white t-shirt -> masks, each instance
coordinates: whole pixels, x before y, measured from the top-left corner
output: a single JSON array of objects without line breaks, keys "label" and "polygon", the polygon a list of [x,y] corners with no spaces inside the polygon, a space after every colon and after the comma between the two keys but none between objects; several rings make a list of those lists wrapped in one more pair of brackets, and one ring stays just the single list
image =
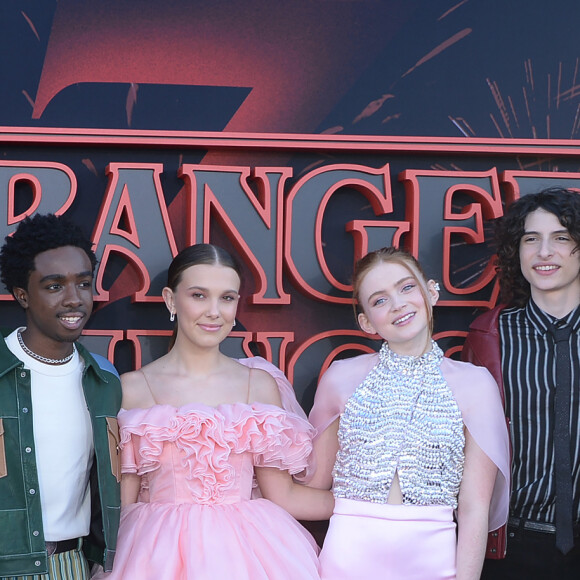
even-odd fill
[{"label": "white t-shirt", "polygon": [[9,349],[31,372],[31,389],[33,416],[34,446],[39,483],[45,541],[56,541],[85,536],[89,533],[91,509],[90,503],[89,474],[93,459],[93,439],[91,422],[82,387],[83,361],[76,350],[72,360],[62,365],[45,364],[27,355],[18,342],[16,330],[5,339]]}]

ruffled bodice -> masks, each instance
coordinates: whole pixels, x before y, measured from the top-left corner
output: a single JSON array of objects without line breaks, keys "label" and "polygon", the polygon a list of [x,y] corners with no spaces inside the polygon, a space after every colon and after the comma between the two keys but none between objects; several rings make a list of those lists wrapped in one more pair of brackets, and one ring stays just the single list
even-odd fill
[{"label": "ruffled bodice", "polygon": [[264,498],[251,499],[254,466],[274,467],[294,473],[304,470],[311,454],[313,429],[306,419],[274,406],[257,403],[250,405],[240,403],[214,408],[194,403],[178,408],[167,405],[159,405],[146,409],[121,410],[118,416],[121,435],[122,472],[140,474],[143,485],[138,501],[122,507],[116,555],[112,574],[94,578],[112,580],[174,580],[235,578],[241,580],[287,580],[294,577],[303,580],[319,580],[317,546],[310,534],[283,508]]},{"label": "ruffled bodice", "polygon": [[122,472],[146,475],[150,502],[170,503],[229,504],[251,498],[254,465],[288,470],[292,474],[300,472],[306,467],[312,448],[313,429],[307,421],[280,408],[259,403],[249,404],[238,403],[214,408],[196,403],[177,408],[167,405],[159,405],[146,409],[121,410],[119,414]]}]

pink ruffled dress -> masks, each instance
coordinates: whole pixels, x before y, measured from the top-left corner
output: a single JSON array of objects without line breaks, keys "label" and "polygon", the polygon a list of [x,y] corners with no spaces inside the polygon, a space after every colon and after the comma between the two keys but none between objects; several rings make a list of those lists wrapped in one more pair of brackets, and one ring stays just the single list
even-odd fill
[{"label": "pink ruffled dress", "polygon": [[253,483],[254,466],[267,466],[298,473],[306,467],[312,448],[313,429],[305,419],[277,407],[258,403],[250,404],[239,403],[215,408],[197,404],[176,408],[166,405],[159,405],[146,409],[121,410],[119,414],[123,472],[143,475],[148,487],[148,502],[133,503],[122,510],[117,553],[110,579],[137,580],[216,580],[220,579],[251,580],[299,580],[318,579],[318,548],[309,533],[286,511],[266,499],[251,499]]}]

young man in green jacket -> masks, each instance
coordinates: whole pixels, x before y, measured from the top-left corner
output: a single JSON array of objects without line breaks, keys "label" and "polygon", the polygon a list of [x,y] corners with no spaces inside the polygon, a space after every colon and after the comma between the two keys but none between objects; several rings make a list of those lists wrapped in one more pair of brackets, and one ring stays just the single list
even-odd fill
[{"label": "young man in green jacket", "polygon": [[117,413],[121,402],[121,389],[118,375],[112,364],[103,357],[90,353],[77,342],[92,310],[92,281],[96,260],[90,241],[79,228],[63,217],[50,214],[25,218],[0,250],[1,280],[26,313],[26,325],[0,337],[0,578],[25,578],[39,580],[84,580],[89,578],[91,563],[100,563],[109,571],[113,562],[120,511]]}]

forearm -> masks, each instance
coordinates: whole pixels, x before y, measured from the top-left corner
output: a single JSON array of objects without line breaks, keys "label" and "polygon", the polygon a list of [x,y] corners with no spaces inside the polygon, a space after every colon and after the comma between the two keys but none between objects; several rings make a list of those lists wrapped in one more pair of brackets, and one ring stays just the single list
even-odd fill
[{"label": "forearm", "polygon": [[285,509],[295,518],[301,520],[311,520],[315,521],[329,519],[332,514],[334,506],[334,498],[332,492],[327,490],[317,489],[295,482],[287,472],[271,468],[258,468],[256,472],[261,492],[264,498],[268,499]]},{"label": "forearm", "polygon": [[457,553],[457,580],[479,580],[484,560],[488,532],[490,503],[497,474],[497,467],[481,449],[467,429],[465,433],[466,438],[464,471],[459,493],[457,515],[458,534]]},{"label": "forearm", "polygon": [[328,490],[316,489],[311,487],[293,483],[289,493],[277,503],[287,511],[295,518],[299,520],[311,521],[325,520],[329,519],[333,512],[334,504],[334,498],[332,492]]},{"label": "forearm", "polygon": [[488,529],[488,511],[482,508],[478,513],[462,514],[458,514],[458,535],[456,565],[457,565],[457,580],[479,580],[484,560],[487,541]]},{"label": "forearm", "polygon": [[122,475],[121,484],[121,505],[123,506],[138,502],[137,501],[141,483],[141,476],[135,474],[126,473]]},{"label": "forearm", "polygon": [[338,430],[339,422],[337,418],[328,428],[318,435],[314,442],[314,453],[316,470],[314,475],[308,482],[308,486],[326,490],[331,489],[333,480],[332,473],[338,450]]}]

